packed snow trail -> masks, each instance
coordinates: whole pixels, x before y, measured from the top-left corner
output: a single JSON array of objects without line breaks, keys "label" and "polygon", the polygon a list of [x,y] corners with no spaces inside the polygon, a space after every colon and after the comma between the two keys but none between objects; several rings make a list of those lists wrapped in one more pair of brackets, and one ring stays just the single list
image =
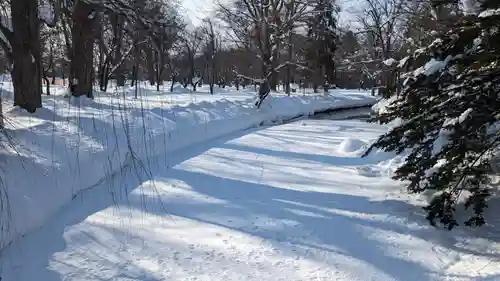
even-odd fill
[{"label": "packed snow trail", "polygon": [[[281,126],[251,129],[172,154],[147,170],[152,180],[147,180],[138,173],[129,173],[126,178],[116,177],[105,183],[111,187],[89,190],[50,220],[43,228],[30,234],[7,248],[1,261],[3,281],[110,280],[177,280],[249,280],[268,281],[344,280],[405,281],[448,280],[500,280],[498,254],[494,249],[498,242],[471,238],[464,232],[443,232],[429,227],[419,208],[398,197],[400,185],[383,173],[384,162],[380,153],[366,158],[359,157],[366,145],[388,128],[354,120],[302,120]],[[131,189],[128,196],[116,192],[123,187]]]}]

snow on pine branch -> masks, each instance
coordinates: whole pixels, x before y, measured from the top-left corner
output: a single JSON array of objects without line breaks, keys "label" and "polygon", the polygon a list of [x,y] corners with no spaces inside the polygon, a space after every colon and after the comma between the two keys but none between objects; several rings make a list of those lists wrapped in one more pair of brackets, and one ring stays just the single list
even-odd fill
[{"label": "snow on pine branch", "polygon": [[500,8],[498,9],[488,9],[480,13],[478,17],[482,18],[493,17],[491,16],[496,16],[500,15]]},{"label": "snow on pine branch", "polygon": [[419,76],[421,74],[428,76],[432,75],[439,71],[440,71],[445,68],[452,59],[452,55],[448,55],[445,60],[437,60],[433,58],[428,61],[425,65],[420,67],[413,71],[413,75],[415,76]]},{"label": "snow on pine branch", "polygon": [[397,59],[396,61],[394,58],[390,58],[385,60],[384,59],[383,64],[385,64],[386,66],[390,66],[388,67],[392,66],[397,63]]}]

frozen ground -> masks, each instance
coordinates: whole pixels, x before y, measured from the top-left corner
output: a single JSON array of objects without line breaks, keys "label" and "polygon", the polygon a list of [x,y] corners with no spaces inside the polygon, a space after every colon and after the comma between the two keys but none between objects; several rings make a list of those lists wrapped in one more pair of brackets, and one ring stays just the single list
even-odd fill
[{"label": "frozen ground", "polygon": [[[141,280],[145,281],[168,280],[284,280],[288,281],[301,280],[419,281],[436,280],[500,280],[499,244],[489,227],[477,232],[459,229],[451,233],[430,228],[423,216],[417,200],[411,200],[401,195],[399,184],[389,179],[390,170],[398,161],[393,155],[378,153],[360,159],[363,148],[387,128],[354,120],[303,120],[279,126],[248,129],[177,151],[150,168],[109,178],[103,184],[109,188],[95,188],[82,193],[41,228],[6,248],[1,263],[3,281]],[[128,195],[121,192],[124,185],[131,189]]]}]

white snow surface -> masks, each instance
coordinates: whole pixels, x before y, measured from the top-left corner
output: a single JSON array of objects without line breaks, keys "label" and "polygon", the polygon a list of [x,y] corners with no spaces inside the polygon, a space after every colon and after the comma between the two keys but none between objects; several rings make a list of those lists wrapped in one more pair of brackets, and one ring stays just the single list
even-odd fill
[{"label": "white snow surface", "polygon": [[[375,151],[366,158],[346,154],[346,150],[338,148],[348,143],[369,143],[389,128],[354,120],[304,120],[279,126],[253,128],[220,137],[170,154],[167,158],[161,157],[149,171],[149,178],[133,172],[106,180],[105,187],[86,191],[52,218],[40,229],[22,238],[5,249],[1,263],[2,281],[109,280],[211,280],[281,280],[285,281],[324,280],[358,281],[498,280],[500,273],[498,258],[499,241],[459,229],[453,232],[435,230],[425,220],[417,202],[401,195],[400,184],[381,174],[368,176],[360,172],[360,168],[381,169],[393,156]],[[109,192],[121,190],[124,185],[130,188],[130,194]]]},{"label": "white snow surface", "polygon": [[[139,98],[134,100],[134,88],[112,89],[113,93],[96,93],[96,99],[64,97],[65,91],[60,87],[53,87],[51,96],[43,96],[43,108],[31,114],[12,106],[12,87],[10,82],[4,82],[1,90],[7,133],[16,141],[16,149],[0,149],[0,198],[9,200],[2,200],[0,206],[0,249],[15,239],[40,227],[62,207],[73,200],[81,191],[95,188],[108,190],[107,182],[111,177],[153,167],[160,158],[167,158],[175,151],[253,126],[310,114],[319,110],[372,104],[376,101],[367,93],[336,90],[327,95],[308,93],[304,95],[290,97],[275,93],[267,99],[259,111],[252,104],[255,94],[249,89],[237,92],[233,89],[218,89],[215,95],[208,94],[208,87],[201,87],[197,93],[178,89],[172,93],[155,91],[143,84],[139,90]],[[115,191],[128,193],[127,186]]]}]

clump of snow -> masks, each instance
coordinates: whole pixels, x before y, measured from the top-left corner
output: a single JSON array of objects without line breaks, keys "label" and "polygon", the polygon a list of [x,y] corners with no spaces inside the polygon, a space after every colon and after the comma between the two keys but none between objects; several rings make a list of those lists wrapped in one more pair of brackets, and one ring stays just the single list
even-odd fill
[{"label": "clump of snow", "polygon": [[438,46],[442,44],[443,44],[443,40],[440,38],[436,38],[430,45],[429,47],[433,47]]},{"label": "clump of snow", "polygon": [[427,178],[431,177],[438,172],[440,168],[446,165],[447,161],[446,159],[439,159],[434,166],[429,169],[425,171],[425,177]]},{"label": "clump of snow", "polygon": [[417,57],[426,52],[426,48],[420,48],[414,51],[414,56]]},{"label": "clump of snow", "polygon": [[387,112],[387,107],[393,102],[397,100],[397,96],[394,95],[387,99],[380,99],[377,103],[372,106],[372,111],[377,114],[379,114]]},{"label": "clump of snow", "polygon": [[395,58],[390,58],[388,59],[383,61],[383,63],[387,66],[391,66],[397,63],[397,60],[393,59]]},{"label": "clump of snow", "polygon": [[485,18],[500,15],[500,8],[498,9],[488,9],[484,11],[482,11],[479,15],[480,18]]},{"label": "clump of snow", "polygon": [[356,167],[356,170],[359,175],[366,177],[381,177],[382,175],[382,171],[375,166],[373,165],[361,165],[363,166]]},{"label": "clump of snow", "polygon": [[407,56],[402,59],[400,61],[398,65],[398,68],[401,68],[405,66],[409,60],[410,58],[411,57]]},{"label": "clump of snow", "polygon": [[365,149],[366,147],[366,143],[361,140],[352,138],[345,138],[340,144],[338,147],[338,152],[341,153],[346,153],[346,154],[359,152]]},{"label": "clump of snow", "polygon": [[463,123],[472,112],[473,110],[472,108],[468,108],[467,110],[462,113],[459,117],[458,121],[459,123]]},{"label": "clump of snow", "polygon": [[437,60],[433,58],[424,65],[425,66],[420,67],[414,71],[414,75],[417,76],[421,74],[428,76],[432,75],[441,70],[445,68],[452,59],[452,55],[448,55],[445,60]]}]

